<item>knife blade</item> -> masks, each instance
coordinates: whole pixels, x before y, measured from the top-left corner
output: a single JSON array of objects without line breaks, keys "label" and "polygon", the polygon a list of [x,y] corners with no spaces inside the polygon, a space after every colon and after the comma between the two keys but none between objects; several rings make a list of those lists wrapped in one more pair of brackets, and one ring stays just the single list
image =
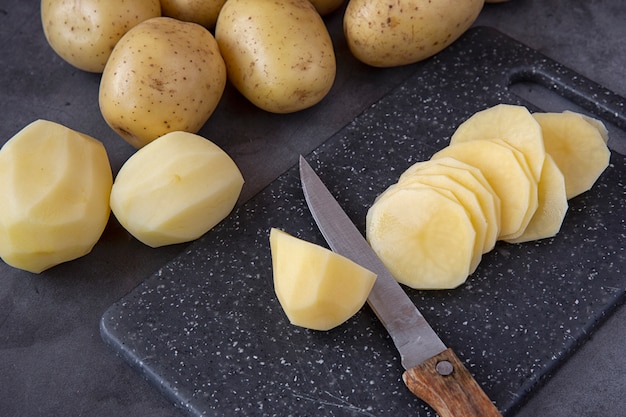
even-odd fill
[{"label": "knife blade", "polygon": [[369,305],[388,332],[400,355],[401,363],[405,370],[402,376],[404,383],[412,393],[427,403],[442,417],[489,417],[502,416],[451,348],[444,344],[396,280],[392,276],[346,213],[302,155],[299,162],[301,183],[305,199],[315,221],[331,250],[346,257],[377,274],[377,278],[368,299]]}]

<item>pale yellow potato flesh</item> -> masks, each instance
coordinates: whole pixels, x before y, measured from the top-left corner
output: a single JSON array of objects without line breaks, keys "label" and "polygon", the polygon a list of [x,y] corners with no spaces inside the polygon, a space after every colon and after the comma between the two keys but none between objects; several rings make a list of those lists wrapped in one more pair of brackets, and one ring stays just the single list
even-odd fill
[{"label": "pale yellow potato flesh", "polygon": [[48,43],[56,53],[68,63],[82,70],[90,72],[101,73],[114,47],[121,37],[130,29],[142,21],[161,15],[161,9],[159,0],[137,0],[133,1],[121,0],[42,0],[40,10],[43,30]]},{"label": "pale yellow potato flesh", "polygon": [[473,256],[470,265],[469,274],[473,274],[480,262],[486,245],[487,219],[484,214],[474,191],[467,188],[447,175],[439,174],[418,173],[413,175],[411,179],[406,179],[398,186],[404,188],[409,188],[415,185],[433,187],[438,190],[442,191],[446,191],[464,207],[468,214],[476,233]]},{"label": "pale yellow potato flesh", "polygon": [[397,183],[402,183],[417,174],[440,175],[445,175],[462,185],[473,192],[479,203],[482,214],[486,220],[487,226],[485,233],[484,245],[482,251],[486,253],[494,248],[500,232],[501,213],[500,200],[489,183],[487,181],[481,171],[477,168],[450,157],[445,157],[432,160],[422,161],[414,164],[402,173]]},{"label": "pale yellow potato flesh", "polygon": [[541,178],[538,184],[538,207],[526,228],[520,236],[514,238],[504,239],[510,243],[519,243],[542,239],[555,236],[560,229],[568,209],[568,203],[566,195],[565,181],[563,175],[551,156],[548,154],[545,159]]},{"label": "pale yellow potato flesh", "polygon": [[528,224],[538,205],[537,188],[537,183],[530,172],[525,159],[521,153],[500,140],[473,140],[448,146],[433,155],[432,159],[451,157],[478,168],[483,174],[501,201],[501,219],[499,239],[511,239],[520,235]]},{"label": "pale yellow potato flesh", "polygon": [[164,16],[175,18],[179,20],[191,22],[199,24],[209,29],[214,29],[217,18],[222,7],[226,0],[160,0],[163,17]]},{"label": "pale yellow potato flesh", "polygon": [[350,50],[356,58],[366,64],[377,67],[391,67],[414,63],[433,56],[451,44],[463,34],[477,18],[483,6],[483,0],[444,0],[400,2],[393,0],[350,0],[346,8],[343,24],[344,34]]},{"label": "pale yellow potato flesh", "polygon": [[416,289],[453,289],[464,283],[468,277],[474,255],[476,233],[467,210],[456,200],[432,187],[423,186],[406,188],[398,187],[385,191],[368,210],[366,218],[366,236],[370,245],[398,282]]},{"label": "pale yellow potato flesh", "polygon": [[245,181],[234,161],[219,147],[203,137],[187,132],[170,132],[140,149],[127,160],[119,171],[112,188],[110,200],[111,209],[122,226],[138,240],[151,247],[155,247],[191,241],[200,237],[225,218],[233,210]]},{"label": "pale yellow potato flesh", "polygon": [[504,141],[522,153],[526,159],[529,167],[536,181],[540,179],[545,157],[545,151],[541,128],[526,107],[517,105],[499,104],[475,113],[457,127],[450,140],[450,145],[473,140],[484,140],[499,139]]},{"label": "pale yellow potato flesh", "polygon": [[324,22],[310,0],[279,0],[273,1],[241,0],[229,0],[222,8],[216,24],[215,35],[228,70],[228,78],[241,94],[257,107],[272,113],[291,113],[311,107],[321,101],[328,93],[333,85],[336,73],[336,60],[332,40]]},{"label": "pale yellow potato flesh", "polygon": [[270,232],[270,242],[273,273],[274,290],[281,306],[290,321],[294,325],[315,330],[329,330],[342,324],[356,314],[364,305],[375,282],[376,274],[346,258],[325,248],[303,240],[273,227]]},{"label": "pale yellow potato flesh", "polygon": [[538,122],[542,129],[546,152],[550,154],[563,174],[565,181],[566,193],[568,200],[589,190],[608,166],[610,158],[610,151],[607,147],[605,137],[606,133],[580,114],[569,112],[561,113],[534,113],[533,115]]},{"label": "pale yellow potato flesh", "polygon": [[0,257],[11,266],[35,273],[39,273],[54,266],[80,257],[90,252],[99,239],[108,221],[110,212],[109,202],[112,180],[112,174],[107,153],[101,142],[89,136],[48,120],[37,120],[27,126],[6,142],[0,151],[0,249]]},{"label": "pale yellow potato flesh", "polygon": [[103,72],[99,92],[100,109],[107,124],[118,134],[136,148],[140,148],[160,136],[175,131],[198,132],[215,110],[222,96],[226,83],[226,69],[217,44],[211,32],[200,25],[166,17],[159,17],[146,20],[129,30],[116,45]]}]

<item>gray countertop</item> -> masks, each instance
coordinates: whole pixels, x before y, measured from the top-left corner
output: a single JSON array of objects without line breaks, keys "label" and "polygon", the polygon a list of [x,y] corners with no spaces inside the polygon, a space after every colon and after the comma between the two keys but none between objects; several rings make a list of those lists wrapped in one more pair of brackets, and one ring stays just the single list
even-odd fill
[{"label": "gray countertop", "polygon": [[[184,415],[106,346],[100,337],[99,322],[103,312],[186,247],[181,245],[153,250],[127,237],[116,222],[110,222],[101,241],[89,256],[54,268],[43,275],[28,274],[0,264],[0,412],[4,416],[99,415],[166,416]],[[4,142],[29,122],[37,118],[50,118],[106,141],[115,171],[132,150],[112,133],[101,118],[97,106],[98,75],[79,72],[61,61],[47,45],[42,33],[37,1],[5,0],[0,9],[0,143]],[[623,46],[626,35],[626,7],[615,1],[545,1],[513,0],[505,4],[486,5],[476,24],[493,27],[626,98],[626,50]],[[623,343],[626,338],[626,307],[620,307],[586,342],[532,397],[516,416],[619,416],[626,408],[626,362]],[[289,146],[279,146],[261,135],[254,141],[231,144],[232,154],[246,176],[245,200],[253,195],[295,163],[298,154],[310,152],[341,125],[342,120],[331,121],[324,127],[314,127],[315,135],[304,128],[302,138]],[[372,72],[372,78],[352,80],[367,85],[373,101],[405,76],[404,69],[386,73]],[[258,158],[271,161],[259,167]]]}]

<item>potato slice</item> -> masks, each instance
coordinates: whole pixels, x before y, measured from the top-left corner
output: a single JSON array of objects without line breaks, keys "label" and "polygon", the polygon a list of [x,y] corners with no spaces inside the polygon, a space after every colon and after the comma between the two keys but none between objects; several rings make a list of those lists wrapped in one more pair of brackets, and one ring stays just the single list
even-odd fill
[{"label": "potato slice", "polygon": [[483,174],[494,190],[501,202],[501,222],[499,239],[511,239],[521,235],[532,217],[537,207],[537,183],[528,168],[525,158],[521,153],[502,141],[495,140],[476,140],[456,143],[445,148],[434,154],[432,158],[452,157],[470,165],[477,167]]},{"label": "potato slice", "polygon": [[371,246],[396,279],[401,283],[416,289],[452,289],[465,282],[469,274],[474,252],[476,233],[467,211],[461,204],[432,187],[425,186],[404,188],[397,186],[386,191],[369,209],[366,218],[366,235]]},{"label": "potato slice", "polygon": [[546,150],[552,157],[564,176],[567,198],[570,199],[590,189],[609,164],[610,152],[603,137],[602,130],[595,126],[578,113],[569,112],[561,113],[533,113],[534,117],[541,126]]},{"label": "potato slice", "polygon": [[552,157],[548,154],[545,160],[541,179],[538,185],[538,207],[528,225],[522,234],[518,238],[505,239],[510,243],[519,243],[551,237],[557,234],[560,229],[568,208],[564,177]]},{"label": "potato slice", "polygon": [[500,231],[500,200],[479,169],[450,157],[445,157],[432,160],[423,161],[414,164],[402,173],[398,181],[400,183],[411,178],[415,174],[425,174],[444,175],[449,177],[473,192],[478,200],[482,213],[486,220],[487,224],[487,228],[485,234],[483,253],[486,253],[494,248]]},{"label": "potato slice", "polygon": [[541,128],[530,112],[523,106],[500,104],[485,110],[477,112],[460,125],[451,137],[450,145],[473,140],[501,139],[516,149],[522,152],[536,181],[540,180],[545,154]]},{"label": "potato slice", "polygon": [[473,273],[479,265],[486,244],[485,241],[488,224],[479,202],[474,192],[466,188],[462,185],[448,176],[439,174],[416,173],[410,178],[405,179],[399,186],[405,188],[409,188],[413,186],[429,186],[441,191],[449,193],[449,197],[453,198],[461,204],[467,211],[473,226],[476,233],[474,248],[474,252],[470,266],[469,274]]},{"label": "potato slice", "polygon": [[587,122],[597,129],[601,136],[605,144],[608,144],[608,140],[609,138],[608,134],[608,130],[603,122],[599,120],[589,116],[579,113],[568,110],[565,110],[563,113],[577,114],[583,118]]},{"label": "potato slice", "polygon": [[0,151],[0,248],[0,257],[11,266],[35,273],[39,273],[58,264],[78,258],[90,252],[99,239],[107,224],[110,212],[109,199],[113,179],[108,157],[103,144],[94,138],[47,120],[37,120],[24,128],[8,141]]},{"label": "potato slice", "polygon": [[221,149],[209,140],[192,133],[179,131],[166,134],[143,147],[127,160],[118,173],[112,188],[110,202],[112,210],[122,226],[144,244],[154,247],[191,241],[201,236],[225,218],[232,210],[240,194],[244,180],[234,161]]},{"label": "potato slice", "polygon": [[273,227],[270,232],[270,242],[273,270],[274,289],[281,306],[292,324],[315,330],[329,330],[345,322],[360,310],[366,301],[377,275],[346,258],[325,248],[290,235]]}]

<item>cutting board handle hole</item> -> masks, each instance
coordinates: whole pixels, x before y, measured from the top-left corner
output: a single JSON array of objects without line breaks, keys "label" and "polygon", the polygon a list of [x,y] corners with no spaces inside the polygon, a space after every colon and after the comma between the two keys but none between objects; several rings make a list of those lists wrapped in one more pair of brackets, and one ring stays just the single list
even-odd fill
[{"label": "cutting board handle hole", "polygon": [[578,112],[600,119],[604,122],[609,132],[609,147],[623,154],[626,154],[626,115],[623,110],[626,106],[626,99],[611,93],[617,101],[621,100],[621,106],[617,103],[600,103],[596,97],[607,94],[603,88],[583,78],[577,78],[575,87],[561,78],[533,69],[518,69],[510,75],[509,91],[526,102],[532,111],[560,112],[567,110]]}]

